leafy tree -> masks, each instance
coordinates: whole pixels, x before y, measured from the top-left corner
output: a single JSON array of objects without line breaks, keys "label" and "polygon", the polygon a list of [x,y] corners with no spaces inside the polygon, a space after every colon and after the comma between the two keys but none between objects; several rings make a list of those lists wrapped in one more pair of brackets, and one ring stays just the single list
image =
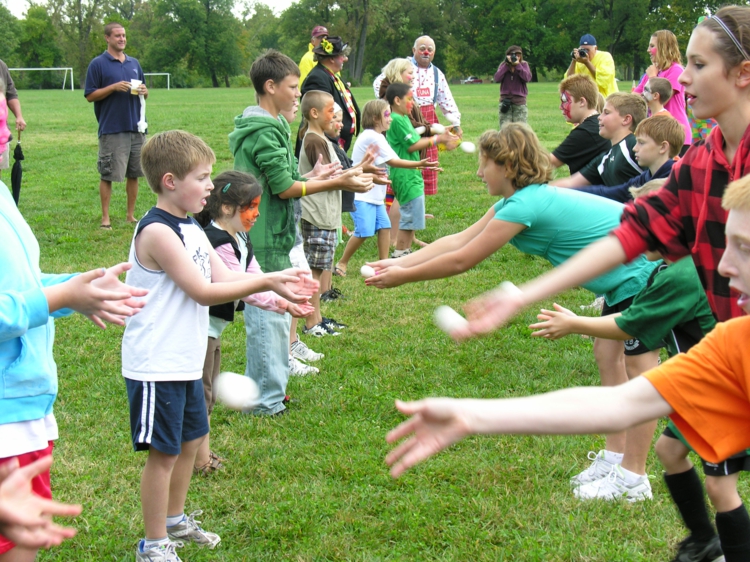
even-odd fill
[{"label": "leafy tree", "polygon": [[[19,54],[24,67],[60,67],[63,63],[63,54],[59,46],[59,35],[53,24],[52,19],[43,6],[33,6],[28,9],[25,20],[21,20],[21,39],[19,45]],[[28,85],[32,87],[57,87],[60,82],[46,73],[30,73],[27,77]]]},{"label": "leafy tree", "polygon": [[18,19],[9,11],[5,5],[0,4],[0,58],[9,66],[15,66],[18,61],[16,52],[19,44],[21,33],[21,28]]},{"label": "leafy tree", "polygon": [[88,65],[92,59],[106,49],[106,44],[103,34],[103,25],[100,19],[103,7],[103,0],[49,0],[47,8],[50,13],[54,25],[60,31],[61,43],[68,65],[72,66],[78,77],[78,84],[84,83]]}]

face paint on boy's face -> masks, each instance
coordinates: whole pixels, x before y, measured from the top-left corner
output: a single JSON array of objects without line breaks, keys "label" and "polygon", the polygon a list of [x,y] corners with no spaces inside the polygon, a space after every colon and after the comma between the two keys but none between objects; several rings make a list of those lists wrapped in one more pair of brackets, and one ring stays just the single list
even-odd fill
[{"label": "face paint on boy's face", "polygon": [[408,115],[409,114],[410,114],[414,106],[413,96],[411,92],[410,90],[404,98],[405,106]]},{"label": "face paint on boy's face", "polygon": [[572,97],[568,92],[563,92],[561,95],[561,101],[560,108],[562,112],[566,119],[571,119],[571,115]]},{"label": "face paint on boy's face", "polygon": [[644,99],[648,102],[653,100],[653,95],[649,86],[645,85],[643,91],[643,95]]},{"label": "face paint on boy's face", "polygon": [[260,195],[251,201],[250,205],[240,210],[240,219],[245,231],[249,231],[255,223],[259,215],[259,211]]}]

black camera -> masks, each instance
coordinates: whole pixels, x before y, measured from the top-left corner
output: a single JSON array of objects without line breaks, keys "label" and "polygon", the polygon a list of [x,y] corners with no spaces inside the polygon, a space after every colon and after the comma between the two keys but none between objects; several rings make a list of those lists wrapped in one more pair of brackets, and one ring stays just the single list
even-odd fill
[{"label": "black camera", "polygon": [[571,51],[571,58],[574,59],[576,58],[576,53],[577,51],[579,57],[582,58],[587,58],[588,56],[588,50],[583,48],[579,48],[581,49],[575,49]]},{"label": "black camera", "polygon": [[510,56],[510,62],[514,64],[518,62],[518,57],[516,53],[512,53]]},{"label": "black camera", "polygon": [[512,104],[511,100],[508,98],[501,100],[500,112],[504,114],[510,111]]}]

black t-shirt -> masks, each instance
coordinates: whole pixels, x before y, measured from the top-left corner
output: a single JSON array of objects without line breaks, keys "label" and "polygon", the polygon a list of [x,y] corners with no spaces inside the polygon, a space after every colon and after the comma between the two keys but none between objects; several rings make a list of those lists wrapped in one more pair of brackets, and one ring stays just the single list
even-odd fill
[{"label": "black t-shirt", "polygon": [[609,150],[611,146],[610,141],[599,136],[598,114],[594,114],[575,127],[566,138],[552,153],[559,160],[569,166],[571,176],[577,172],[595,157]]}]

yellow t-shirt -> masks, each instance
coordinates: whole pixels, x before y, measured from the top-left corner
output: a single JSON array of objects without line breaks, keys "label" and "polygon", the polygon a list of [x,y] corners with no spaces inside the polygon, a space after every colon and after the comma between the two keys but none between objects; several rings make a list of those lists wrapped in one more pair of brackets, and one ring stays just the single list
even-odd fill
[{"label": "yellow t-shirt", "polygon": [[575,68],[575,74],[583,74],[593,78],[597,85],[599,91],[605,98],[612,93],[619,91],[615,79],[615,63],[610,53],[598,50],[596,56],[591,61],[596,71],[596,77],[592,76],[590,71],[586,65],[582,63],[576,63]]},{"label": "yellow t-shirt", "polygon": [[300,72],[300,76],[299,87],[301,88],[304,81],[306,77],[315,65],[317,64],[314,59],[314,55],[313,50],[314,46],[310,43],[308,46],[308,51],[301,59],[299,65]]}]

